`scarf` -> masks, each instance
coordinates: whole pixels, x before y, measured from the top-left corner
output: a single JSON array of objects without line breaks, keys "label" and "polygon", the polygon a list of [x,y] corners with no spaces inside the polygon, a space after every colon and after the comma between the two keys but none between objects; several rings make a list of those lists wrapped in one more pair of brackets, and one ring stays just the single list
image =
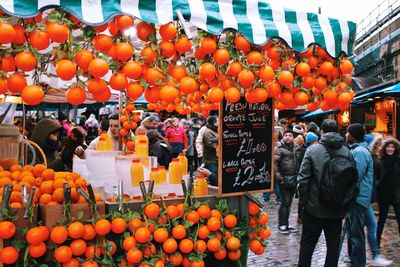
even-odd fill
[{"label": "scarf", "polygon": [[207,124],[206,127],[217,133],[218,132],[218,128],[213,125],[209,124]]}]

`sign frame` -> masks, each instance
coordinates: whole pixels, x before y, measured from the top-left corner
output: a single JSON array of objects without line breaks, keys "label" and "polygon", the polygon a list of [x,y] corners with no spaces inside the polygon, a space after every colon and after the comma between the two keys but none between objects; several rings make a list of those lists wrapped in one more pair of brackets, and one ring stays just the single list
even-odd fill
[{"label": "sign frame", "polygon": [[[219,122],[218,133],[219,143],[217,152],[218,154],[218,197],[224,197],[241,196],[247,193],[257,193],[274,192],[275,185],[274,168],[274,152],[275,148],[274,139],[274,133],[275,117],[274,113],[275,109],[274,102],[271,98],[262,103],[271,103],[271,140],[267,140],[267,144],[271,146],[271,165],[270,167],[271,171],[270,176],[271,180],[271,184],[270,188],[255,190],[238,192],[226,193],[222,193],[223,173],[222,169],[223,165],[223,158],[222,160],[223,152],[223,114],[224,102],[221,102],[219,106]],[[245,97],[242,96],[241,99]]]}]

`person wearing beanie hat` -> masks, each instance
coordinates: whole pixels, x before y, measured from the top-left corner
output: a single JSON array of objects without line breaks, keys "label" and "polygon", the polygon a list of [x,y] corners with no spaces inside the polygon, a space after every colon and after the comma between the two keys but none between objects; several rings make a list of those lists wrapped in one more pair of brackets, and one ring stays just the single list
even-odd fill
[{"label": "person wearing beanie hat", "polygon": [[360,142],[364,140],[365,133],[365,129],[363,125],[359,123],[355,123],[351,125],[347,128],[347,131],[355,140],[360,141]]},{"label": "person wearing beanie hat", "polygon": [[297,232],[297,228],[289,225],[289,218],[291,205],[295,194],[297,182],[297,175],[299,168],[299,156],[297,152],[297,147],[294,143],[294,137],[292,129],[286,129],[283,134],[283,137],[281,141],[276,143],[274,155],[274,170],[275,178],[278,184],[281,197],[281,204],[279,210],[278,218],[279,224],[278,229],[279,233],[284,234],[294,233]]},{"label": "person wearing beanie hat", "polygon": [[347,128],[346,139],[348,146],[352,153],[356,164],[359,178],[359,191],[355,202],[352,206],[349,212],[347,225],[349,232],[349,241],[348,244],[352,245],[349,249],[349,256],[353,266],[366,266],[365,234],[364,229],[366,222],[366,218],[370,204],[372,194],[373,182],[373,161],[370,153],[368,149],[368,145],[364,140],[365,130],[362,124],[356,123],[351,125]]},{"label": "person wearing beanie hat", "polygon": [[300,134],[303,135],[304,135],[304,130],[302,126],[298,124],[297,124],[295,125],[294,125],[292,130],[295,136],[295,137]]},{"label": "person wearing beanie hat", "polygon": [[308,132],[306,135],[306,145],[308,146],[314,143],[314,142],[318,142],[318,137],[315,133],[311,132]]},{"label": "person wearing beanie hat", "polygon": [[317,135],[318,139],[318,141],[321,137],[320,129],[316,123],[314,122],[310,122],[309,126],[308,124],[308,128],[307,132],[312,132]]}]

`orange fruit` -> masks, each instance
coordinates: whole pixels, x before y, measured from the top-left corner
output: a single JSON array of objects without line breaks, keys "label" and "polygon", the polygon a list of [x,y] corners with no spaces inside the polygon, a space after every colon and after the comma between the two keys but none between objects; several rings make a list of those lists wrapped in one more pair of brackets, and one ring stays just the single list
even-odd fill
[{"label": "orange fruit", "polygon": [[270,237],[271,233],[270,228],[266,227],[268,228],[264,228],[260,230],[259,234],[261,238],[266,239]]},{"label": "orange fruit", "polygon": [[200,253],[204,253],[207,249],[207,243],[203,240],[198,240],[200,239],[196,240],[196,244],[195,249],[194,247],[195,252]]},{"label": "orange fruit", "polygon": [[166,209],[167,215],[169,219],[174,219],[178,217],[179,216],[179,212],[176,206],[174,205],[168,205]]},{"label": "orange fruit", "polygon": [[63,188],[58,188],[54,190],[52,196],[53,200],[61,204],[64,200],[64,193]]},{"label": "orange fruit", "polygon": [[104,235],[108,234],[111,230],[111,225],[109,221],[105,219],[99,219],[95,224],[95,231],[97,235]]},{"label": "orange fruit", "polygon": [[45,230],[40,227],[33,227],[28,230],[25,236],[25,238],[28,244],[33,245],[39,245],[40,243],[45,241],[48,237],[47,233],[48,229]]},{"label": "orange fruit", "polygon": [[55,173],[54,170],[50,169],[47,169],[42,172],[42,177],[44,181],[51,180],[55,179],[54,178]]},{"label": "orange fruit", "polygon": [[199,222],[200,218],[200,217],[197,211],[193,210],[191,211],[190,212],[186,214],[186,220],[193,223],[193,224],[197,224]]},{"label": "orange fruit", "polygon": [[206,79],[210,79],[210,80],[214,78],[216,74],[216,69],[215,67],[212,63],[206,62],[200,66],[199,71],[200,78]]},{"label": "orange fruit", "polygon": [[73,256],[79,256],[83,255],[86,251],[87,250],[87,246],[85,241],[81,239],[75,239],[77,240],[73,240],[70,245],[70,248]]},{"label": "orange fruit", "polygon": [[104,34],[99,34],[95,36],[92,41],[93,47],[97,50],[104,52],[109,50],[113,45],[113,43],[112,39],[108,36]]},{"label": "orange fruit", "polygon": [[179,248],[182,253],[187,254],[191,253],[193,251],[194,245],[192,240],[190,239],[184,239],[180,241]]},{"label": "orange fruit", "polygon": [[247,56],[247,62],[248,64],[261,65],[264,61],[264,57],[260,52],[256,51],[251,51]]},{"label": "orange fruit", "polygon": [[84,240],[88,241],[94,239],[96,236],[96,232],[94,226],[91,224],[85,224],[84,227],[84,231],[82,237]]},{"label": "orange fruit", "polygon": [[304,92],[303,91],[299,91],[295,93],[294,98],[295,103],[299,106],[300,106],[304,105],[308,103],[309,99],[308,95]]},{"label": "orange fruit", "polygon": [[26,72],[31,71],[36,68],[37,62],[35,55],[33,53],[25,51],[21,51],[23,52],[19,52],[15,57],[15,64],[17,68],[21,70]]},{"label": "orange fruit", "polygon": [[205,54],[209,54],[213,53],[216,49],[217,45],[215,39],[211,37],[204,37],[200,42],[200,50]]},{"label": "orange fruit", "polygon": [[262,211],[258,219],[257,220],[258,224],[260,225],[264,225],[268,223],[269,217],[267,213],[263,212]]},{"label": "orange fruit", "polygon": [[219,230],[220,226],[221,228],[221,223],[220,219],[215,217],[210,217],[212,218],[209,218],[207,222],[207,226],[210,231],[215,231]]},{"label": "orange fruit", "polygon": [[213,254],[216,259],[219,260],[224,260],[226,258],[227,254],[227,250],[224,248],[218,251],[214,252],[214,254]]},{"label": "orange fruit", "polygon": [[121,218],[114,218],[111,223],[111,230],[113,233],[120,234],[124,232],[126,228],[126,224],[127,226],[125,219]]},{"label": "orange fruit", "polygon": [[168,22],[170,23],[165,24],[160,27],[159,32],[163,40],[169,41],[174,40],[177,34],[177,30],[175,26],[172,22]]},{"label": "orange fruit", "polygon": [[121,91],[125,89],[127,85],[128,81],[125,75],[125,74],[118,72],[112,75],[109,81],[110,87],[116,90]]},{"label": "orange fruit", "polygon": [[213,54],[213,58],[214,62],[218,65],[222,65],[228,63],[230,58],[230,55],[227,49],[223,48],[218,48]]},{"label": "orange fruit", "polygon": [[109,65],[107,61],[101,58],[95,58],[89,63],[88,70],[91,75],[95,77],[100,78],[107,74],[109,69]]},{"label": "orange fruit", "polygon": [[189,94],[195,92],[198,88],[198,84],[195,79],[191,78],[193,77],[186,76],[182,78],[181,78],[179,82],[181,92],[186,93],[184,94]]},{"label": "orange fruit", "polygon": [[55,70],[58,77],[63,80],[67,81],[75,77],[76,73],[76,65],[71,60],[65,59],[61,59],[56,65],[56,66]]},{"label": "orange fruit", "polygon": [[249,246],[250,250],[255,253],[258,251],[259,251],[262,246],[261,242],[259,240],[253,239],[255,240],[251,240]]},{"label": "orange fruit", "polygon": [[260,212],[260,208],[256,203],[252,202],[249,202],[248,205],[248,212],[249,214],[254,216],[254,215],[258,214],[259,210]]},{"label": "orange fruit", "polygon": [[208,237],[210,233],[210,231],[206,225],[203,225],[199,227],[198,232],[198,238],[203,239],[209,238]]},{"label": "orange fruit", "polygon": [[107,91],[108,87],[106,83],[103,79],[97,78],[93,78],[89,80],[88,79],[87,86],[88,91],[94,95],[98,95],[103,93]]},{"label": "orange fruit", "polygon": [[240,247],[240,240],[236,237],[231,237],[227,240],[226,245],[226,246],[229,250],[234,251],[238,250]]},{"label": "orange fruit", "polygon": [[153,27],[150,23],[145,22],[141,21],[137,26],[137,37],[141,40],[145,42],[148,42],[150,37],[150,35],[155,35],[155,31]]},{"label": "orange fruit", "polygon": [[65,242],[68,237],[68,231],[66,227],[62,226],[56,226],[51,230],[50,234],[50,238],[53,243],[57,244],[61,244]]},{"label": "orange fruit", "polygon": [[66,93],[66,98],[68,102],[69,103],[73,105],[79,105],[83,103],[86,99],[86,94],[84,90],[79,86],[73,86],[69,88]]},{"label": "orange fruit", "polygon": [[[19,254],[15,247],[11,246],[7,246],[2,249],[0,253],[0,261],[4,264],[13,264],[18,260]],[[0,41],[2,37],[0,34]],[[0,31],[2,27],[0,25]]]},{"label": "orange fruit", "polygon": [[136,62],[132,61],[128,61],[123,67],[122,70],[125,74],[127,78],[133,79],[137,79],[141,76],[142,72],[142,68],[140,64]]},{"label": "orange fruit", "polygon": [[334,67],[332,63],[328,61],[323,62],[320,66],[319,69],[321,73],[322,74],[328,77],[331,77]]},{"label": "orange fruit", "polygon": [[51,200],[52,202],[52,195],[47,193],[44,193],[43,195],[42,193],[39,199],[39,203],[45,205],[47,205]]},{"label": "orange fruit", "polygon": [[176,51],[180,54],[183,54],[191,50],[192,46],[192,42],[188,39],[186,35],[181,35],[174,43]]},{"label": "orange fruit", "polygon": [[234,39],[234,43],[236,47],[240,50],[245,53],[250,49],[250,43],[246,38],[241,35],[237,35]]},{"label": "orange fruit", "polygon": [[158,56],[157,52],[150,46],[147,46],[143,48],[141,52],[141,56],[142,56],[144,63],[149,64],[153,64],[156,59]]},{"label": "orange fruit", "polygon": [[21,93],[23,89],[27,86],[27,81],[25,77],[22,74],[18,73],[13,73],[12,75],[7,78],[7,84],[8,90],[14,93]]},{"label": "orange fruit", "polygon": [[76,222],[78,221],[71,223],[68,227],[68,234],[70,238],[74,239],[78,239],[82,237],[85,229],[84,226],[81,222]]},{"label": "orange fruit", "polygon": [[183,257],[181,253],[177,252],[176,253],[169,255],[168,259],[169,263],[173,265],[174,266],[178,266],[182,265],[183,261]]},{"label": "orange fruit", "polygon": [[232,228],[236,226],[237,224],[237,219],[235,215],[231,214],[230,214],[226,216],[225,215],[224,221],[224,225],[229,228]]},{"label": "orange fruit", "polygon": [[178,245],[175,239],[171,238],[168,238],[162,245],[163,251],[168,254],[174,253],[177,250],[178,246]]},{"label": "orange fruit", "polygon": [[351,73],[353,69],[353,65],[351,61],[347,59],[344,59],[340,61],[340,65],[339,66],[340,70],[342,73],[343,74],[349,74]]},{"label": "orange fruit", "polygon": [[125,61],[129,60],[133,55],[134,51],[132,45],[126,42],[121,42],[116,45],[115,50],[116,58],[119,60],[124,62]]},{"label": "orange fruit", "polygon": [[208,250],[210,250],[212,252],[216,252],[220,250],[221,246],[221,242],[218,238],[214,237],[215,238],[210,238],[207,242],[207,246]]},{"label": "orange fruit", "polygon": [[17,34],[16,31],[12,25],[6,22],[0,22],[0,44],[7,44],[13,42],[15,39]]},{"label": "orange fruit", "polygon": [[122,32],[128,29],[134,25],[134,19],[130,16],[124,15],[120,15],[116,17],[115,21],[117,26],[119,30],[120,31]]},{"label": "orange fruit", "polygon": [[136,247],[136,243],[137,245],[135,238],[133,236],[129,236],[127,237],[126,237],[122,243],[122,246],[125,251],[128,251]]},{"label": "orange fruit", "polygon": [[159,243],[161,243],[165,242],[168,238],[169,234],[167,230],[163,228],[160,228],[156,229],[153,235],[154,236],[154,240]]},{"label": "orange fruit", "polygon": [[134,232],[134,236],[137,242],[142,243],[146,243],[150,240],[151,234],[150,230],[144,227],[140,227]]},{"label": "orange fruit", "polygon": [[229,87],[225,92],[225,97],[226,101],[233,103],[235,103],[239,101],[241,97],[241,95],[240,90],[235,87]]},{"label": "orange fruit", "polygon": [[2,56],[1,63],[1,70],[3,70],[5,72],[14,72],[16,67],[15,60],[14,56],[10,55],[8,55],[3,57]]},{"label": "orange fruit", "polygon": [[136,249],[132,249],[128,251],[127,251],[126,255],[126,259],[129,264],[137,264],[141,262],[142,260],[143,255],[141,251],[142,250]]},{"label": "orange fruit", "polygon": [[269,66],[267,65],[265,65],[261,67],[258,74],[261,80],[265,82],[269,82],[273,80],[275,76],[274,70]]},{"label": "orange fruit", "polygon": [[186,228],[182,225],[179,224],[175,226],[172,229],[172,235],[174,238],[179,240],[185,238],[186,236]]},{"label": "orange fruit", "polygon": [[280,84],[284,86],[288,86],[292,84],[293,80],[294,80],[293,75],[290,71],[288,71],[284,70],[280,72],[278,76],[278,81]]},{"label": "orange fruit", "polygon": [[72,257],[69,261],[63,264],[63,267],[79,267],[80,265],[79,261],[77,259],[73,258]]},{"label": "orange fruit", "polygon": [[65,246],[59,246],[61,247],[57,247],[54,251],[54,257],[57,262],[61,263],[65,263],[72,259],[72,252],[70,248],[71,247]]},{"label": "orange fruit", "polygon": [[13,26],[16,33],[16,36],[15,39],[11,42],[16,45],[21,45],[25,43],[27,39],[26,38],[26,34],[25,29],[22,25],[18,24],[17,24],[13,25]]},{"label": "orange fruit", "polygon": [[49,35],[47,31],[44,31],[36,29],[29,34],[29,41],[31,46],[39,50],[43,50],[47,48],[50,44],[50,42]]},{"label": "orange fruit", "polygon": [[170,58],[174,56],[176,52],[175,49],[174,44],[172,42],[166,41],[164,40],[159,43],[159,47],[161,54],[162,57],[166,58]]},{"label": "orange fruit", "polygon": [[250,70],[246,69],[244,69],[239,73],[238,78],[239,84],[244,88],[248,88],[254,83],[255,79],[254,73]]},{"label": "orange fruit", "polygon": [[229,251],[228,253],[228,257],[231,261],[235,261],[240,259],[241,255],[241,250],[238,249],[237,251]]},{"label": "orange fruit", "polygon": [[179,91],[175,86],[171,85],[164,85],[160,90],[160,98],[162,101],[169,102],[173,102],[179,95]]},{"label": "orange fruit", "polygon": [[8,221],[4,221],[0,222],[0,239],[8,239],[15,235],[16,230],[16,226],[12,222]]},{"label": "orange fruit", "polygon": [[271,47],[267,50],[267,54],[268,58],[272,59],[273,60],[280,60],[281,52],[281,48],[277,46],[273,46]]},{"label": "orange fruit", "polygon": [[181,79],[187,75],[185,66],[179,65],[181,66],[177,65],[179,66],[175,66],[171,69],[170,74],[175,80],[179,82]]},{"label": "orange fruit", "polygon": [[242,70],[243,70],[242,65],[238,62],[234,61],[230,63],[228,67],[227,72],[230,76],[235,77],[237,77]]},{"label": "orange fruit", "polygon": [[29,245],[29,255],[33,258],[39,258],[43,256],[46,253],[47,249],[46,244],[43,242],[42,242],[37,245]]},{"label": "orange fruit", "polygon": [[52,22],[47,25],[47,31],[51,40],[58,43],[61,43],[69,39],[69,31],[68,26],[64,24],[60,24],[56,22]]},{"label": "orange fruit", "polygon": [[86,49],[85,49],[78,51],[75,55],[75,61],[78,66],[84,71],[86,72],[88,69],[90,63],[93,59],[94,57],[92,52]]},{"label": "orange fruit", "polygon": [[48,194],[52,194],[54,189],[53,188],[53,181],[51,180],[47,181],[43,181],[40,185],[40,190],[42,194],[46,193]]},{"label": "orange fruit", "polygon": [[309,75],[310,71],[310,67],[307,63],[303,62],[299,62],[301,63],[298,63],[295,70],[297,75],[303,77]]}]

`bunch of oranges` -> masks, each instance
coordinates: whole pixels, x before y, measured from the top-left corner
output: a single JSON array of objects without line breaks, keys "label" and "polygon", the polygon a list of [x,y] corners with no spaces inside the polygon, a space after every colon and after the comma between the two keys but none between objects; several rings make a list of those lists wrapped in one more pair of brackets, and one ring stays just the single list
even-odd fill
[{"label": "bunch of oranges", "polygon": [[267,213],[263,212],[257,204],[253,202],[249,202],[248,207],[249,219],[248,224],[250,227],[249,235],[250,243],[249,247],[251,251],[257,255],[260,255],[264,253],[266,244],[266,240],[270,237],[271,233],[270,228],[265,225],[268,223],[269,218]]},{"label": "bunch of oranges", "polygon": [[[189,40],[178,24],[171,22],[159,27],[143,21],[137,22],[132,17],[124,15],[118,16],[105,25],[95,27],[83,26],[76,18],[62,10],[54,9],[43,26],[35,24],[42,20],[41,16],[31,19],[22,19],[13,25],[5,21],[0,23],[0,45],[13,45],[1,59],[1,70],[6,73],[0,80],[0,94],[6,93],[21,94],[24,101],[30,105],[37,105],[43,100],[44,94],[38,82],[33,85],[28,85],[24,74],[36,69],[46,75],[47,69],[42,66],[47,56],[40,52],[55,43],[54,50],[51,61],[55,68],[55,74],[63,81],[74,81],[66,93],[66,100],[73,105],[83,104],[87,93],[91,93],[96,101],[105,102],[111,97],[111,89],[123,92],[132,102],[143,95],[149,103],[147,109],[159,112],[164,110],[181,114],[200,112],[205,115],[219,107],[219,103],[225,98],[228,102],[237,102],[243,95],[249,103],[265,102],[269,97],[275,99],[275,107],[280,110],[306,105],[309,110],[322,109],[347,109],[354,96],[350,87],[353,64],[343,55],[334,59],[321,46],[313,45],[303,52],[296,52],[287,47],[282,40],[272,39],[262,47],[255,46],[238,33],[228,30],[218,38],[201,32],[195,40]],[[72,32],[78,28],[82,28],[85,41],[84,47],[73,40]],[[133,45],[131,35],[135,33],[138,40],[142,43],[139,49]],[[25,52],[17,49],[21,47],[26,47]],[[130,31],[133,26],[137,31]]]},{"label": "bunch of oranges", "polygon": [[[0,165],[0,201],[2,197],[3,186],[7,184],[13,185],[13,189],[11,194],[10,203],[11,208],[22,208],[22,185],[26,185],[28,193],[32,185],[37,187],[33,200],[33,204],[52,205],[58,205],[63,203],[64,197],[63,187],[66,182],[71,188],[71,203],[87,203],[85,199],[77,192],[77,188],[80,187],[86,191],[87,181],[77,173],[73,172],[55,172],[54,170],[47,168],[42,164],[38,164],[34,166],[28,165],[23,166],[17,165],[11,166],[10,171],[5,171]],[[100,196],[95,194],[97,201],[100,201]]]},{"label": "bunch of oranges", "polygon": [[124,104],[124,107],[121,111],[120,116],[120,123],[121,127],[120,132],[120,136],[122,137],[122,141],[125,145],[126,149],[129,151],[133,151],[135,147],[134,138],[133,139],[134,134],[134,130],[138,127],[138,124],[141,120],[139,112],[136,112],[136,109],[135,104],[128,99]]}]

